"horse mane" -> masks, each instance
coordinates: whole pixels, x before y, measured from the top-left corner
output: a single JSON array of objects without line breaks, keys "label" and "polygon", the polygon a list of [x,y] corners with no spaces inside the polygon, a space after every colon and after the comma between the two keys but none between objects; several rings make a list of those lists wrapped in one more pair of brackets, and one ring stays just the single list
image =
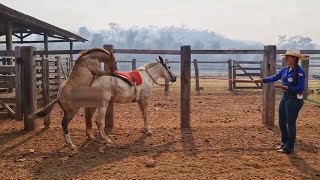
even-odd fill
[{"label": "horse mane", "polygon": [[144,71],[149,68],[156,65],[158,62],[154,62],[152,63],[148,63],[142,66],[137,69],[139,71]]},{"label": "horse mane", "polygon": [[84,56],[85,56],[94,52],[102,52],[108,55],[112,55],[112,53],[110,53],[106,50],[101,48],[94,48],[84,51],[80,52],[78,57],[77,60],[78,60]]}]

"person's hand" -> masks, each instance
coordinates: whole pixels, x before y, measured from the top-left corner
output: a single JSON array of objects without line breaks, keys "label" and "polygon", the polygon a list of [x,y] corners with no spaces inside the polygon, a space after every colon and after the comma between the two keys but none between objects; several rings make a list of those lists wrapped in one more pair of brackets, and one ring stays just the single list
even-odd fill
[{"label": "person's hand", "polygon": [[275,88],[283,89],[283,85],[279,84],[275,84]]},{"label": "person's hand", "polygon": [[257,79],[252,81],[255,83],[261,83],[262,81],[262,79]]}]

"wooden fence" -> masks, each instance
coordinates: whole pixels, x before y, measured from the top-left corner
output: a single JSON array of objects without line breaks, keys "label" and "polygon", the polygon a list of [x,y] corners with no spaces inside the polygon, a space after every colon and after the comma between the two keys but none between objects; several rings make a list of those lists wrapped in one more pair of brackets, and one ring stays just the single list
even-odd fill
[{"label": "wooden fence", "polygon": [[[12,67],[3,67],[3,76],[0,80],[4,88],[15,88],[15,97],[14,102],[16,102],[15,111],[15,116],[18,121],[24,117],[25,129],[30,130],[34,128],[34,120],[28,119],[28,115],[34,112],[37,108],[37,104],[42,94],[43,105],[50,103],[50,89],[54,91],[61,82],[61,73],[62,69],[59,65],[58,59],[54,62],[42,57],[42,63],[37,62],[34,56],[39,55],[43,55],[45,51],[36,51],[31,47],[18,47],[13,51],[0,51],[0,56],[15,56],[14,76]],[[137,54],[155,54],[180,55],[180,80],[180,92],[181,110],[180,123],[182,128],[190,128],[190,112],[191,102],[190,98],[191,84],[191,69],[192,63],[191,58],[192,54],[263,54],[263,60],[260,64],[260,73],[252,74],[248,72],[250,67],[245,67],[245,63],[236,61],[233,65],[232,61],[224,62],[228,67],[229,79],[237,78],[237,76],[247,76],[253,78],[253,75],[261,77],[261,69],[263,69],[263,77],[274,74],[276,70],[276,55],[285,52],[284,50],[276,50],[276,46],[267,46],[262,50],[192,50],[190,46],[182,46],[180,50],[148,50],[126,49],[114,49],[112,45],[106,45],[105,48],[114,53]],[[274,125],[275,88],[269,84],[263,84],[263,90],[262,113],[262,123],[269,125]],[[108,109],[106,124],[108,129],[113,127],[113,107],[111,104],[112,109]],[[49,55],[66,54],[77,54],[82,50],[64,51],[57,50],[48,52]],[[199,78],[201,78],[199,68],[195,74],[198,90],[200,90],[200,83]],[[320,54],[320,50],[305,50],[300,53],[307,54]],[[193,61],[196,70],[199,63],[205,63],[200,61]],[[132,65],[132,69],[136,69],[136,61],[131,61]],[[228,84],[233,86],[233,82],[229,80]],[[46,125],[50,124],[50,120],[44,122]],[[242,75],[237,71],[242,71]],[[235,76],[232,74],[235,70]],[[71,64],[66,66],[72,67]],[[233,87],[237,88],[237,84]],[[6,73],[11,74],[6,76]],[[257,84],[257,87],[262,85]]]}]

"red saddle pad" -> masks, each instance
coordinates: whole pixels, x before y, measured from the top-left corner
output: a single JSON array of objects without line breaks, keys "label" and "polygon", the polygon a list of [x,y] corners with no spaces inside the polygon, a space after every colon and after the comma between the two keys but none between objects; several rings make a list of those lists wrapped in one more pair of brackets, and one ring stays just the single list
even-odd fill
[{"label": "red saddle pad", "polygon": [[[128,72],[115,72],[119,75],[126,78],[127,79],[132,83],[136,82],[136,86],[138,86],[142,84],[142,79],[139,72],[136,70]],[[133,79],[131,78],[132,75]],[[131,76],[130,75],[131,73]]]}]

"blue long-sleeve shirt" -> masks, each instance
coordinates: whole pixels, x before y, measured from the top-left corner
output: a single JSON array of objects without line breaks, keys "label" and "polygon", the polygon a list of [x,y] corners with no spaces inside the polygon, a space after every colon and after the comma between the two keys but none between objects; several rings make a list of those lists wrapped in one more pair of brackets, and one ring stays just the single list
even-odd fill
[{"label": "blue long-sleeve shirt", "polygon": [[290,71],[289,65],[285,67],[283,67],[278,73],[273,76],[268,77],[263,79],[263,83],[269,83],[277,81],[280,79],[282,80],[282,85],[288,87],[288,93],[291,94],[300,94],[303,92],[305,85],[305,73],[303,69],[299,66],[298,66]]}]

